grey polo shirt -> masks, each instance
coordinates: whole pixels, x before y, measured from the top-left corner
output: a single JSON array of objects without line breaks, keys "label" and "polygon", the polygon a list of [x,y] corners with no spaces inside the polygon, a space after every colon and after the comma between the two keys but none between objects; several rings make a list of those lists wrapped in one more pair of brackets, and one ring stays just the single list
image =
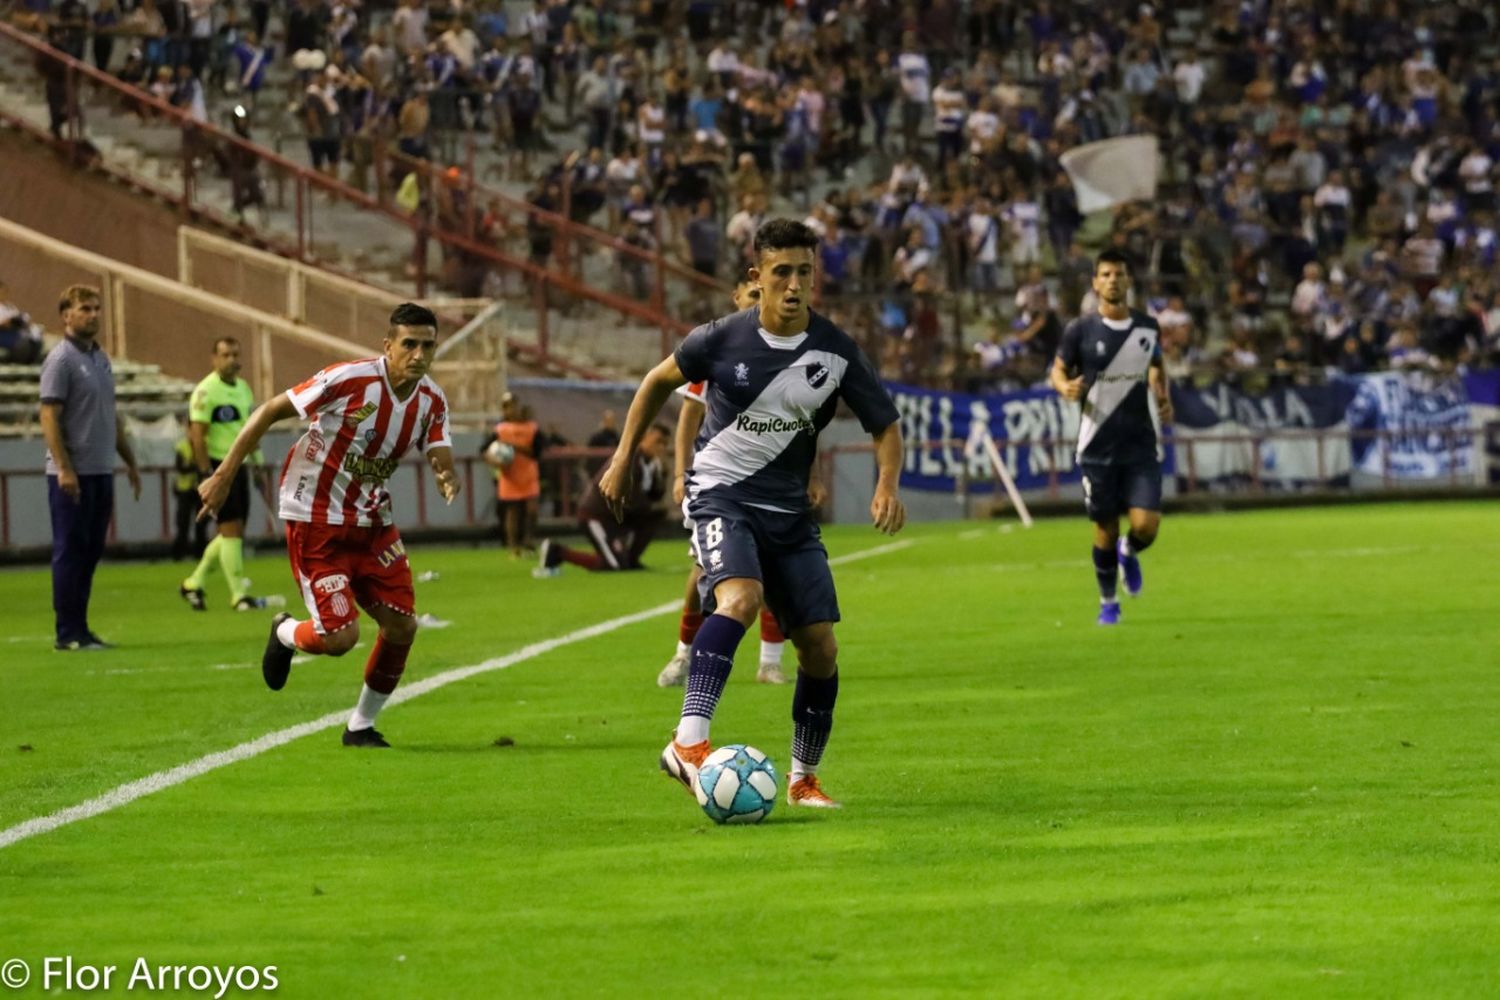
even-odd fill
[{"label": "grey polo shirt", "polygon": [[[94,342],[86,343],[68,336],[48,354],[43,363],[40,381],[40,396],[42,403],[62,403],[61,424],[64,440],[75,472],[79,475],[111,474],[115,468],[116,420],[115,388],[111,364],[106,352]],[[49,449],[46,461],[47,475],[58,475],[58,467]]]}]

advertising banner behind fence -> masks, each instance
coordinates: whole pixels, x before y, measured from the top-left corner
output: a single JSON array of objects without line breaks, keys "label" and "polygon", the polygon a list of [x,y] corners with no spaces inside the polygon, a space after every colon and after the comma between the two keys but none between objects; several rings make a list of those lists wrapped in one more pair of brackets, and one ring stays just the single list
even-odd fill
[{"label": "advertising banner behind fence", "polygon": [[[1398,481],[1451,480],[1474,482],[1485,478],[1479,432],[1500,413],[1500,371],[1445,377],[1426,372],[1389,372],[1335,379],[1315,386],[1281,385],[1252,394],[1222,381],[1202,388],[1184,384],[1173,386],[1176,449],[1167,449],[1165,472],[1199,488],[1226,489],[1255,480],[1270,488],[1287,489],[1348,485],[1354,473]],[[904,488],[952,492],[961,482],[977,492],[993,488],[993,477],[983,448],[986,436],[993,438],[1020,490],[1036,490],[1078,481],[1072,442],[1078,434],[1079,410],[1048,389],[984,395],[936,391],[895,384],[889,386],[897,403],[908,450],[902,481]]]}]

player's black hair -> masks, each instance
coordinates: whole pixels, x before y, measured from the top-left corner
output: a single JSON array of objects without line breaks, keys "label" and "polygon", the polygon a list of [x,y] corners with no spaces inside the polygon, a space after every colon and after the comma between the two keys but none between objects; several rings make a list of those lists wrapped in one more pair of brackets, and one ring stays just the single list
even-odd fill
[{"label": "player's black hair", "polygon": [[216,354],[221,345],[230,344],[239,345],[240,341],[236,337],[230,336],[223,336],[215,339],[213,346]]},{"label": "player's black hair", "polygon": [[1133,277],[1134,271],[1133,263],[1129,255],[1119,250],[1110,248],[1101,252],[1096,259],[1094,269],[1096,274],[1101,265],[1108,263],[1118,264],[1124,267],[1128,275]]},{"label": "player's black hair", "polygon": [[800,222],[791,219],[777,218],[763,223],[757,230],[754,237],[753,246],[754,255],[758,259],[767,252],[786,249],[803,248],[816,251],[819,242],[816,234],[811,228]]},{"label": "player's black hair", "polygon": [[405,302],[396,307],[392,313],[389,321],[393,332],[397,326],[420,327],[437,327],[437,321],[433,312],[425,307],[409,302]]}]

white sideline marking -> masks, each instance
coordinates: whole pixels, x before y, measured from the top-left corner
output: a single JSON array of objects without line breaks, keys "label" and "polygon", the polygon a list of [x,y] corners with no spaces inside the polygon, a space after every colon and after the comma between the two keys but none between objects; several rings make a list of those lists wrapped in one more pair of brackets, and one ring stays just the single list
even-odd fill
[{"label": "white sideline marking", "polygon": [[[290,727],[119,786],[77,805],[0,830],[0,850],[37,835],[125,806],[136,800],[183,783],[224,766],[243,761],[293,741],[346,723],[351,710],[346,708],[298,725]],[[597,623],[551,639],[530,644],[510,654],[465,667],[451,669],[396,690],[386,705],[396,705],[477,675],[500,670],[558,649],[675,611],[681,608],[681,598],[645,610]],[[916,544],[914,540],[902,540],[830,559],[830,565],[843,564],[904,549]]]}]

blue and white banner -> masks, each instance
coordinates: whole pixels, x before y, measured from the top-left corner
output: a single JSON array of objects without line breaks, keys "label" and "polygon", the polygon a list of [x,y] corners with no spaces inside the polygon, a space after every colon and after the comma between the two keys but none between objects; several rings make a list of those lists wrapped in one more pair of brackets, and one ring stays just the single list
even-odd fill
[{"label": "blue and white banner", "polygon": [[1171,430],[1175,440],[1178,475],[1199,486],[1228,485],[1256,479],[1267,487],[1295,488],[1318,484],[1347,483],[1351,467],[1348,435],[1327,431],[1342,430],[1352,388],[1337,383],[1315,386],[1279,386],[1254,395],[1223,382],[1200,388],[1184,383],[1172,385],[1175,422]]},{"label": "blue and white banner", "polygon": [[1049,389],[1006,394],[981,395],[936,391],[890,383],[889,387],[901,416],[901,428],[908,450],[901,480],[903,488],[952,492],[962,479],[971,490],[982,492],[994,489],[994,477],[984,445],[987,438],[1006,443],[998,450],[1019,490],[1048,488],[1055,471],[1058,483],[1078,481],[1073,443],[1079,431],[1079,406],[1065,402]]},{"label": "blue and white banner", "polygon": [[[1173,385],[1175,447],[1168,449],[1164,470],[1203,488],[1228,487],[1253,480],[1269,488],[1294,489],[1348,484],[1354,474],[1406,481],[1457,479],[1469,483],[1486,477],[1479,431],[1489,422],[1500,420],[1500,371],[1441,378],[1429,372],[1391,372],[1335,379],[1317,386],[1278,386],[1253,394],[1223,382],[1200,388],[1185,383]],[[1079,429],[1079,410],[1049,390],[983,395],[935,391],[891,383],[908,449],[902,477],[903,488],[952,492],[961,481],[977,492],[993,489],[993,477],[984,448],[985,437],[993,438],[1020,490],[1035,490],[1078,480],[1073,444]]]},{"label": "blue and white banner", "polygon": [[1457,479],[1466,482],[1475,479],[1477,464],[1474,434],[1475,424],[1467,386],[1462,378],[1417,372],[1404,373],[1391,372],[1361,376],[1357,381],[1357,391],[1346,412],[1356,469],[1368,475],[1399,480]]}]

